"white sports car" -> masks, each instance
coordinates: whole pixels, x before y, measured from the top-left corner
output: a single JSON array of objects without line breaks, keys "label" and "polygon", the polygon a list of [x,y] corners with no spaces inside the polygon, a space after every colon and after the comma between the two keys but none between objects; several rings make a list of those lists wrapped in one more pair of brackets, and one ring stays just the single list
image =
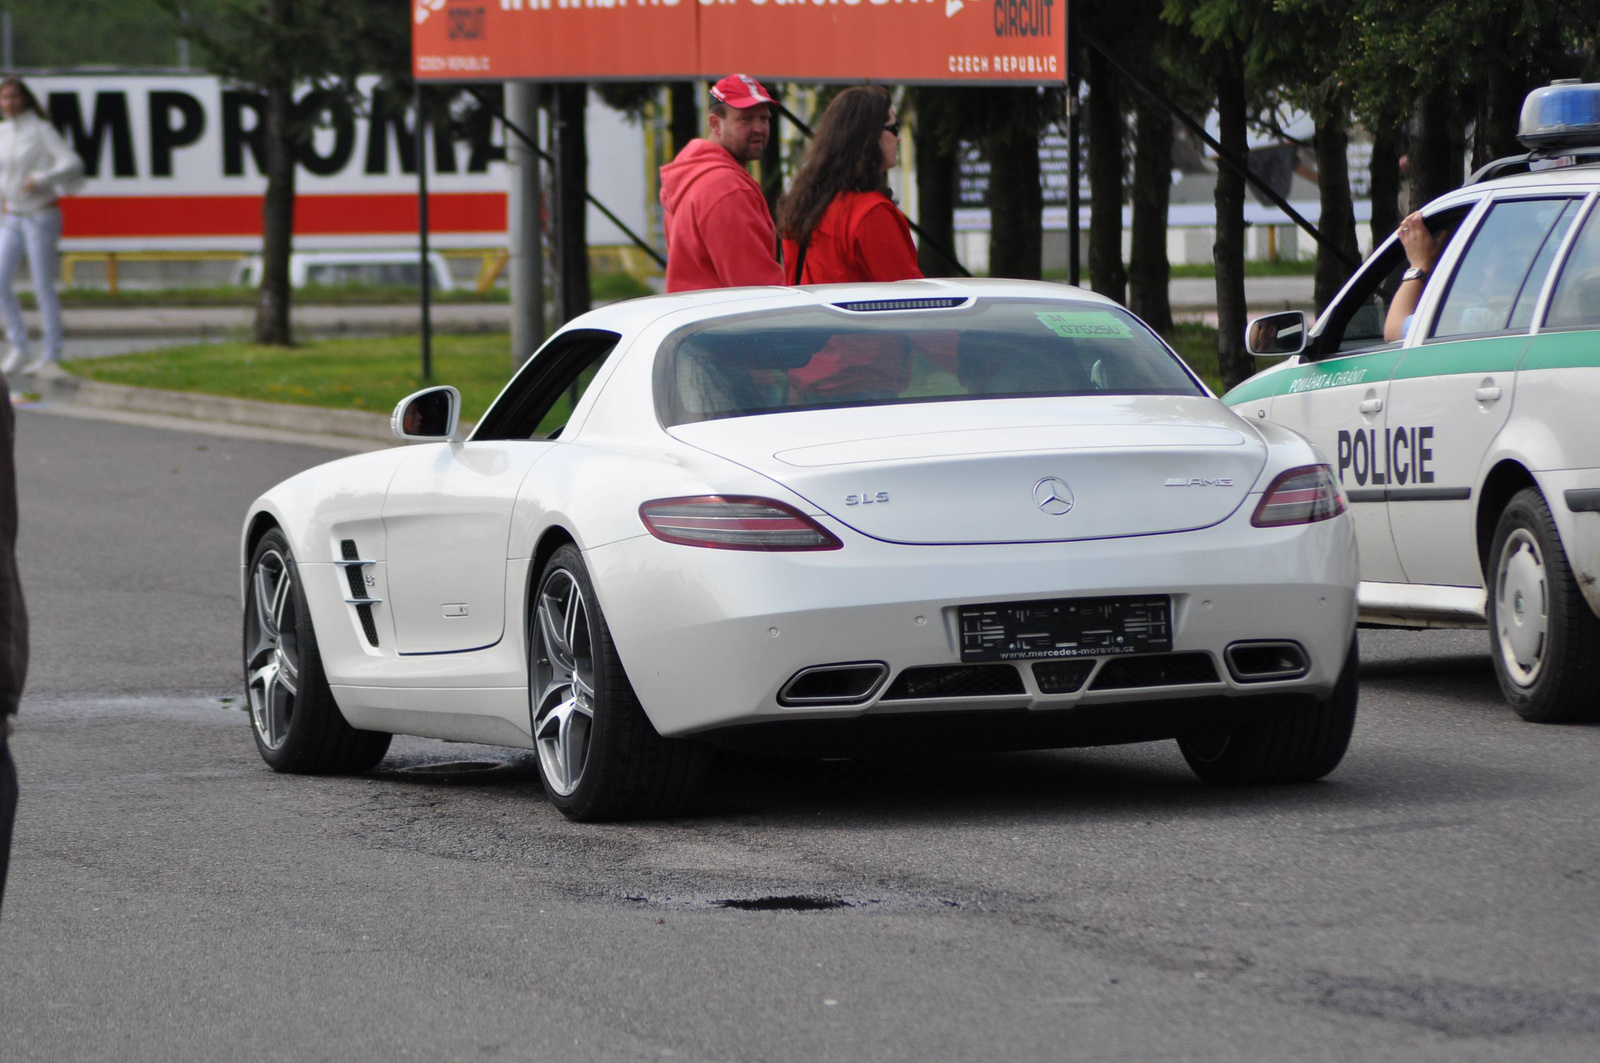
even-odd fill
[{"label": "white sports car", "polygon": [[768,748],[799,755],[902,750],[934,738],[966,752],[1174,739],[1201,778],[1225,783],[1317,779],[1342,759],[1356,712],[1355,541],[1342,494],[1322,455],[1292,430],[1243,419],[1221,404],[1153,333],[1113,302],[1056,285],[1005,281],[913,281],[887,285],[722,290],[627,301],[584,315],[561,330],[521,369],[465,440],[457,432],[459,395],[447,386],[416,393],[395,408],[395,434],[418,445],[334,461],[286,480],[252,504],[243,528],[244,659],[255,737],[266,763],[283,772],[362,771],[377,763],[393,732],[534,749],[552,802],[577,820],[668,814],[690,797],[715,746]]}]

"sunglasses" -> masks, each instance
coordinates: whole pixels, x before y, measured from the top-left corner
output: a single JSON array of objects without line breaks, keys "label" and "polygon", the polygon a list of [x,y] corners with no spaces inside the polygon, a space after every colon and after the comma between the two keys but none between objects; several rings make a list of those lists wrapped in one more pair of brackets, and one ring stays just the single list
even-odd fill
[{"label": "sunglasses", "polygon": [[901,123],[898,119],[896,121],[886,124],[883,129],[891,133],[891,135],[898,137],[900,135]]}]

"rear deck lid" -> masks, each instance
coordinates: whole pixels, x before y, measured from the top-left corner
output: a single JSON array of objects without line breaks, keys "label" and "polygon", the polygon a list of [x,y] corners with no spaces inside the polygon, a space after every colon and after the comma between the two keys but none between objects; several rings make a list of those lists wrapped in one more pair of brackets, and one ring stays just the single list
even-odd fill
[{"label": "rear deck lid", "polygon": [[1064,541],[1184,531],[1219,523],[1239,507],[1266,462],[1266,448],[1260,437],[1212,398],[1148,397],[1029,399],[810,411],[679,425],[670,431],[679,439],[765,474],[860,533],[895,542],[931,544]]}]

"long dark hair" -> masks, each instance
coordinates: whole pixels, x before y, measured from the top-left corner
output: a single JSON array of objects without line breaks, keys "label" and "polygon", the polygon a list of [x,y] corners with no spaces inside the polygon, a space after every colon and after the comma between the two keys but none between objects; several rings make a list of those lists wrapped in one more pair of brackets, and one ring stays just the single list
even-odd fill
[{"label": "long dark hair", "polygon": [[891,109],[891,97],[882,86],[857,86],[840,93],[824,112],[798,171],[789,189],[777,205],[777,227],[784,236],[799,241],[807,241],[835,196],[842,192],[888,192],[882,160],[881,137]]},{"label": "long dark hair", "polygon": [[8,86],[15,86],[21,94],[24,100],[26,110],[30,110],[44,118],[45,113],[33,93],[19,77],[9,76],[0,81],[0,89]]}]

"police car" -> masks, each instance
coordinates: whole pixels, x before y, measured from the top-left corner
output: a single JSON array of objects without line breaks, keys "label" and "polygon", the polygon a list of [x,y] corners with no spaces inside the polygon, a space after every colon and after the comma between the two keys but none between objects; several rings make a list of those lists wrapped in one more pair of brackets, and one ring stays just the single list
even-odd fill
[{"label": "police car", "polygon": [[1353,513],[1360,553],[1359,617],[1366,624],[1408,627],[1487,627],[1501,690],[1523,718],[1538,722],[1590,718],[1600,714],[1600,319],[1600,85],[1558,81],[1526,98],[1519,137],[1530,152],[1491,164],[1422,211],[1437,256],[1430,269],[1413,268],[1398,233],[1380,245],[1313,325],[1298,311],[1253,320],[1245,342],[1253,355],[1288,357],[1229,392],[1223,400],[1247,418],[1286,425],[1309,437],[1328,456]]}]

